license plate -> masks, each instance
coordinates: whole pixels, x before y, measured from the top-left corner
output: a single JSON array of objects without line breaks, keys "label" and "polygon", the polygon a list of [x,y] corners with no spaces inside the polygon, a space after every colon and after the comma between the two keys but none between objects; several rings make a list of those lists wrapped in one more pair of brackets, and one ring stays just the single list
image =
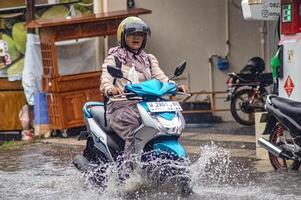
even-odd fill
[{"label": "license plate", "polygon": [[175,101],[168,101],[164,102],[148,102],[146,103],[151,113],[152,112],[167,112],[182,111],[182,109],[179,103]]}]

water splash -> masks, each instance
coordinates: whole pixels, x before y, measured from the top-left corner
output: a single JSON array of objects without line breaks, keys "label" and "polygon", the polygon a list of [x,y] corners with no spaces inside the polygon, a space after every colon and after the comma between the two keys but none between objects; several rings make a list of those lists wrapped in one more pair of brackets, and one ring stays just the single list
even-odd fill
[{"label": "water splash", "polygon": [[[134,194],[139,196],[142,190],[144,193],[150,190],[166,189],[162,191],[166,191],[172,187],[181,186],[177,185],[178,181],[183,181],[185,177],[188,184],[190,181],[190,175],[188,169],[189,159],[178,159],[174,160],[170,159],[170,155],[164,155],[160,154],[160,157],[157,157],[156,152],[151,152],[143,159],[148,159],[147,162],[141,162],[141,155],[134,155],[128,160],[122,162],[110,163],[102,163],[97,167],[93,167],[88,172],[84,174],[85,186],[90,189],[95,188],[101,195],[110,195],[111,198],[117,198],[121,196],[131,196]],[[136,166],[134,170],[127,171],[128,168],[127,163],[131,163]],[[124,160],[124,158],[120,158],[117,160]]]},{"label": "water splash", "polygon": [[107,187],[101,191],[104,194],[109,194],[113,197],[127,196],[130,193],[141,192],[141,190],[144,192],[155,190],[160,190],[161,194],[168,193],[177,193],[176,188],[178,179],[173,177],[181,177],[185,176],[190,179],[188,187],[192,187],[199,189],[202,187],[206,187],[211,186],[211,188],[216,187],[237,187],[242,184],[247,185],[252,185],[252,181],[248,181],[250,174],[250,169],[232,161],[229,151],[213,143],[211,143],[206,145],[200,146],[200,157],[196,162],[192,163],[188,159],[180,160],[174,160],[166,159],[166,157],[162,157],[155,159],[149,159],[145,167],[145,162],[140,162],[140,155],[135,155],[130,159],[138,165],[137,169],[142,168],[147,172],[146,174],[142,171],[136,170],[131,173],[130,178],[126,180],[125,184],[120,184],[118,181],[118,166],[115,164],[106,165],[106,171],[100,170],[102,167],[95,170],[86,177],[88,179],[94,176],[101,171],[103,171],[102,176],[107,177]]},{"label": "water splash", "polygon": [[246,183],[246,180],[249,180],[249,177],[252,172],[251,172],[249,167],[245,167],[241,164],[232,161],[230,152],[222,147],[217,145],[213,141],[212,143],[200,146],[200,155],[199,159],[190,166],[192,174],[193,185],[199,185],[197,186],[204,185],[213,184],[218,185],[222,184],[225,186],[237,186],[240,184],[245,184],[249,185],[253,183],[249,182]]},{"label": "water splash", "polygon": [[[110,165],[105,173],[109,176],[106,189],[104,191],[90,184],[86,175],[85,177],[71,165],[71,159],[74,155],[82,152],[76,148],[72,149],[70,147],[37,144],[30,146],[25,146],[24,149],[0,154],[0,159],[6,163],[0,163],[0,200],[38,199],[47,200],[52,199],[65,200],[82,199],[80,200],[101,199],[108,199],[112,200],[127,199],[165,199],[169,200],[178,199],[183,199],[179,193],[175,192],[171,184],[168,190],[146,182],[140,171],[133,171],[130,177],[123,184],[119,184],[118,177],[117,165]],[[255,172],[255,177],[252,171],[252,161],[246,163],[243,159],[236,160],[232,157],[229,151],[213,143],[208,144],[201,146],[198,161],[190,163],[188,159],[183,167],[191,176],[194,194],[186,198],[191,200],[200,199],[236,199],[257,200],[301,199],[301,192],[295,190],[300,184],[300,173],[287,173],[279,174],[278,172],[262,173]],[[171,166],[182,164],[178,161],[170,162]],[[164,162],[163,158],[157,162]],[[156,161],[152,162],[155,166]]]}]

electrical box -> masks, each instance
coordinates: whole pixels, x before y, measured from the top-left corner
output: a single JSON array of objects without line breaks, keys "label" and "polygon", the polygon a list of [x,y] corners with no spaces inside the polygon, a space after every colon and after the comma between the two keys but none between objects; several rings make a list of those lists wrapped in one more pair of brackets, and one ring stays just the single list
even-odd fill
[{"label": "electrical box", "polygon": [[301,103],[301,91],[300,93],[301,85],[301,76],[300,78],[301,70],[301,65],[300,67],[301,59],[301,40],[287,40],[283,45],[283,61],[284,65],[283,68],[283,76],[281,79],[279,76],[279,96],[286,98],[289,98],[293,100],[300,101]]},{"label": "electrical box", "polygon": [[241,4],[243,13],[244,19],[249,20],[270,20],[274,21],[277,20],[280,15],[280,9],[281,7],[280,0],[242,0]]},{"label": "electrical box", "polygon": [[279,78],[279,96],[292,99],[301,102],[301,75],[300,77],[301,71],[301,17],[301,0],[281,0],[281,45],[283,45],[282,57],[283,59],[283,76]]},{"label": "electrical box", "polygon": [[282,0],[281,3],[282,3],[281,8],[281,30],[282,34],[287,34],[287,35],[291,34],[295,34],[301,32],[301,8],[301,0]]}]

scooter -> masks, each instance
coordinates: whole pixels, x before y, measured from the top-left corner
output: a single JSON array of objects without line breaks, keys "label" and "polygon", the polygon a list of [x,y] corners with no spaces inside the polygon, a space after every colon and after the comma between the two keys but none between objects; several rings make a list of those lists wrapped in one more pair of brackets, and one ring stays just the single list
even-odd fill
[{"label": "scooter", "polygon": [[266,122],[266,126],[263,135],[270,135],[268,140],[263,137],[258,139],[258,144],[264,148],[269,152],[269,158],[271,164],[275,170],[285,170],[289,169],[298,170],[301,164],[301,120],[300,116],[301,112],[301,102],[299,102],[284,98],[273,95],[269,95],[265,105],[267,113],[263,114],[261,118],[261,122]]},{"label": "scooter", "polygon": [[[186,151],[179,141],[179,138],[185,125],[184,117],[181,113],[182,109],[180,105],[177,101],[171,101],[164,97],[169,96],[173,96],[179,94],[184,94],[177,91],[177,87],[175,83],[171,82],[164,83],[155,79],[136,84],[132,84],[129,80],[124,77],[121,69],[112,66],[108,66],[108,71],[112,77],[124,79],[128,80],[129,84],[125,86],[124,95],[130,100],[140,100],[137,105],[141,118],[142,123],[135,131],[135,138],[134,147],[135,155],[139,155],[138,160],[139,164],[137,167],[145,179],[156,182],[157,184],[170,183],[178,182],[180,187],[181,192],[190,192],[191,188],[189,185],[191,180],[188,169],[186,168],[188,156]],[[104,104],[99,102],[87,102],[83,108],[84,117],[88,133],[86,149],[84,150],[83,155],[79,155],[75,157],[73,163],[79,170],[84,172],[88,170],[92,163],[116,163],[120,161],[120,156],[122,155],[125,142],[111,129],[109,124],[106,124]],[[176,68],[173,76],[170,80],[182,74],[186,66],[185,61]],[[105,187],[105,178],[102,178],[101,185]],[[155,161],[160,160],[160,163]]]}]

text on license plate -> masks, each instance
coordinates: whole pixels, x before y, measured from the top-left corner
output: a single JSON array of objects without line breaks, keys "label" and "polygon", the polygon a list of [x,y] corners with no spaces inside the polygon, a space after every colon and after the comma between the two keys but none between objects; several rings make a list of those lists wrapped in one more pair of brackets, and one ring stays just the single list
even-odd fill
[{"label": "text on license plate", "polygon": [[175,101],[167,101],[165,102],[147,102],[147,105],[151,113],[152,112],[169,112],[178,111],[182,111],[182,109],[179,103]]}]

